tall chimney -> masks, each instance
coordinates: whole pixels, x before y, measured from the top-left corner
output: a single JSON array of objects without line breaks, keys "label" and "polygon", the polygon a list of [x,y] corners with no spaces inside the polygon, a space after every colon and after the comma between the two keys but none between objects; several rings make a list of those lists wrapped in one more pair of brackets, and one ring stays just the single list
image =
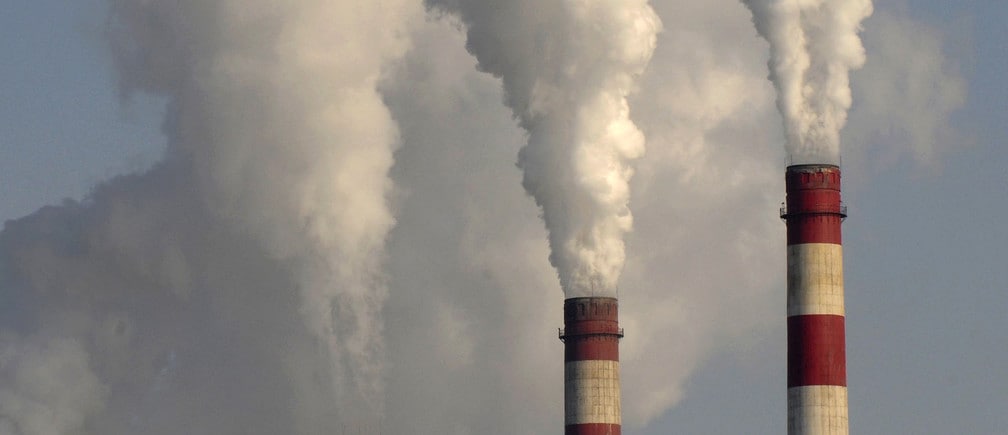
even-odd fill
[{"label": "tall chimney", "polygon": [[565,435],[620,435],[621,428],[619,366],[618,343],[623,334],[618,324],[618,300],[610,297],[581,297],[566,299],[564,305],[564,329],[560,331],[560,338],[565,345]]},{"label": "tall chimney", "polygon": [[848,434],[848,408],[845,354],[845,321],[841,232],[841,224],[846,216],[846,208],[841,201],[840,168],[834,165],[811,164],[789,166],[786,171],[786,204],[781,210],[781,216],[786,222],[787,236],[788,434]]}]

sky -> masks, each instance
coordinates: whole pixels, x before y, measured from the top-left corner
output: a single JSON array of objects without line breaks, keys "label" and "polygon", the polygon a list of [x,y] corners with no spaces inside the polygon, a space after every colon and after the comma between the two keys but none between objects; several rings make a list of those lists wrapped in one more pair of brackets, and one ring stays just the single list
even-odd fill
[{"label": "sky", "polygon": [[[631,48],[581,28],[541,2],[500,2],[499,11],[480,2],[391,0],[358,9],[341,2],[305,1],[289,8],[264,1],[175,2],[155,5],[129,0],[41,1],[17,3],[0,20],[0,201],[0,434],[255,433],[549,433],[562,427],[562,343],[557,339],[564,289],[550,258],[550,246],[582,215],[620,241],[600,253],[626,253],[618,283],[624,339],[621,345],[624,431],[637,434],[782,433],[786,424],[784,227],[776,213],[784,198],[785,134],[767,69],[768,50],[741,1],[650,1],[662,28],[650,46],[646,27]],[[997,433],[1008,424],[1008,319],[1007,272],[998,249],[1008,242],[1001,220],[1008,206],[1008,150],[1005,146],[1007,6],[998,1],[880,1],[862,27],[867,63],[850,75],[853,102],[840,144],[848,218],[843,226],[851,432],[857,433]],[[582,197],[561,188],[562,160],[547,161],[538,177],[535,144],[566,137],[566,103],[585,108],[598,123],[630,121],[643,137],[643,151],[615,162],[634,170],[626,184],[632,231],[602,206],[544,223],[542,207]],[[586,73],[573,85],[553,81],[556,100],[540,99],[528,76],[571,73],[546,62],[529,40],[548,42],[609,79]],[[596,92],[612,98],[614,110],[599,109],[580,96]]]}]

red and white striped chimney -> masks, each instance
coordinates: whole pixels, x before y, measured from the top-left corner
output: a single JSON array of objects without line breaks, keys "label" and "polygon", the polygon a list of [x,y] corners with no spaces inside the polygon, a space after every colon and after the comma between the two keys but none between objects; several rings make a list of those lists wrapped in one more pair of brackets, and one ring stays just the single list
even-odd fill
[{"label": "red and white striped chimney", "polygon": [[621,431],[619,364],[618,343],[623,334],[618,324],[618,299],[607,297],[580,297],[566,299],[564,305],[564,329],[560,331],[560,337],[565,346],[565,435],[619,435]]},{"label": "red and white striped chimney", "polygon": [[841,231],[841,224],[846,216],[846,209],[841,200],[840,168],[834,165],[813,164],[788,166],[786,173],[786,205],[781,211],[787,230],[788,434],[848,434],[848,407],[845,354],[845,321]]}]

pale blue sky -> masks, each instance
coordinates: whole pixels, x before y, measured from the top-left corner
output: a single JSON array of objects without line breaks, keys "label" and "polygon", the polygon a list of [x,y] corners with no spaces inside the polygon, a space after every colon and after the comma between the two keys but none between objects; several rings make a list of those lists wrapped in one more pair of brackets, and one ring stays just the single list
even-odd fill
[{"label": "pale blue sky", "polygon": [[[968,85],[967,106],[953,114],[952,124],[961,134],[963,145],[941,155],[936,164],[923,166],[899,160],[884,168],[867,170],[867,179],[850,183],[845,198],[851,214],[844,227],[849,392],[852,434],[897,434],[1006,433],[1008,426],[1008,263],[1004,251],[1008,243],[1008,148],[1004,143],[1008,133],[1008,85],[1008,2],[989,0],[961,1],[909,0],[908,14],[944,32],[945,53],[959,66]],[[82,199],[94,184],[115,175],[147,167],[159,157],[166,141],[159,132],[162,109],[157,101],[138,99],[122,107],[101,35],[105,17],[101,1],[17,0],[0,15],[0,155],[0,220],[14,219],[66,198]],[[718,350],[689,380],[685,400],[640,434],[772,433],[782,427],[785,417],[783,314],[774,334],[748,347]],[[856,159],[844,159],[846,168],[866,162]],[[776,203],[770,203],[766,213],[776,213]]]},{"label": "pale blue sky", "polygon": [[46,204],[58,203],[62,198],[81,198],[96,183],[114,174],[142,168],[157,159],[164,144],[159,132],[160,108],[137,100],[125,108],[120,106],[111,64],[106,53],[102,35],[105,17],[101,1],[91,0],[70,3],[51,0],[18,2],[20,7],[8,7],[0,19],[3,36],[0,48],[6,60],[0,66],[0,157],[0,198],[0,219],[5,220],[25,215]]}]

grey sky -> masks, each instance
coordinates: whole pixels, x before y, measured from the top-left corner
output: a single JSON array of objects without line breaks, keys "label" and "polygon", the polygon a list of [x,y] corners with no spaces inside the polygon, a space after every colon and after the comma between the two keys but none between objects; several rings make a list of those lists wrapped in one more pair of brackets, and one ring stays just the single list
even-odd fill
[{"label": "grey sky", "polygon": [[[1008,4],[980,0],[876,2],[876,14],[865,22],[866,67],[852,75],[855,99],[843,145],[844,199],[850,210],[844,233],[851,432],[865,434],[1001,433],[1008,424],[1003,404],[1008,400],[1008,268],[1001,252],[1008,235],[1001,221],[1008,210],[1008,149],[1005,145]],[[766,77],[765,50],[740,2],[652,1],[665,25],[653,61],[631,101],[631,115],[648,138],[648,151],[631,186],[636,230],[627,237],[627,262],[620,293],[624,318],[624,416],[629,434],[782,433],[785,421],[784,226],[775,215],[784,195],[780,121]],[[534,202],[521,189],[515,154],[525,138],[501,103],[500,82],[476,71],[461,36],[448,25],[429,22],[414,29],[413,50],[394,63],[380,89],[403,138],[391,171],[398,224],[388,239],[386,268],[390,297],[384,308],[388,355],[387,428],[412,427],[424,433],[542,433],[562,426],[561,343],[556,338],[562,299]],[[190,191],[185,171],[169,165],[162,173],[113,182],[94,204],[41,214],[5,228],[0,248],[17,252],[38,237],[41,246],[59,246],[54,228],[82,228],[101,254],[84,260],[69,254],[39,265],[61,265],[53,281],[81,279],[81,291],[106,292],[78,311],[70,299],[32,300],[32,309],[3,308],[4,349],[14,349],[21,364],[89,353],[94,377],[73,390],[105,401],[105,410],[51,403],[84,415],[109,433],[179,433],[174,417],[219,430],[226,421],[180,405],[189,394],[209,394],[200,403],[211,408],[230,394],[271,394],[280,399],[295,396],[316,361],[306,357],[294,371],[269,346],[285,343],[294,355],[310,355],[311,341],[299,327],[292,295],[273,297],[269,286],[295,286],[290,264],[274,260],[245,235],[229,233]],[[65,198],[84,200],[94,185],[118,175],[146,169],[160,160],[168,140],[162,133],[163,99],[136,94],[122,101],[105,37],[105,2],[21,1],[0,19],[0,220],[18,219]],[[261,417],[262,429],[320,411],[308,408]],[[271,402],[247,399],[220,411],[224,416],[271,408]],[[0,392],[19,398],[34,391],[0,372]],[[120,320],[136,329],[125,345],[104,334]],[[277,332],[262,339],[232,331],[226,320]],[[22,292],[0,276],[1,301],[25,303]],[[14,253],[0,253],[0,273],[8,273]],[[135,320],[160,311],[182,319]],[[75,325],[88,325],[88,336],[72,334]],[[183,287],[187,302],[171,305]],[[262,364],[244,364],[244,356],[262,358]],[[67,434],[78,417],[68,411]],[[199,271],[199,260],[220,270]],[[521,322],[513,333],[500,329]]]}]

